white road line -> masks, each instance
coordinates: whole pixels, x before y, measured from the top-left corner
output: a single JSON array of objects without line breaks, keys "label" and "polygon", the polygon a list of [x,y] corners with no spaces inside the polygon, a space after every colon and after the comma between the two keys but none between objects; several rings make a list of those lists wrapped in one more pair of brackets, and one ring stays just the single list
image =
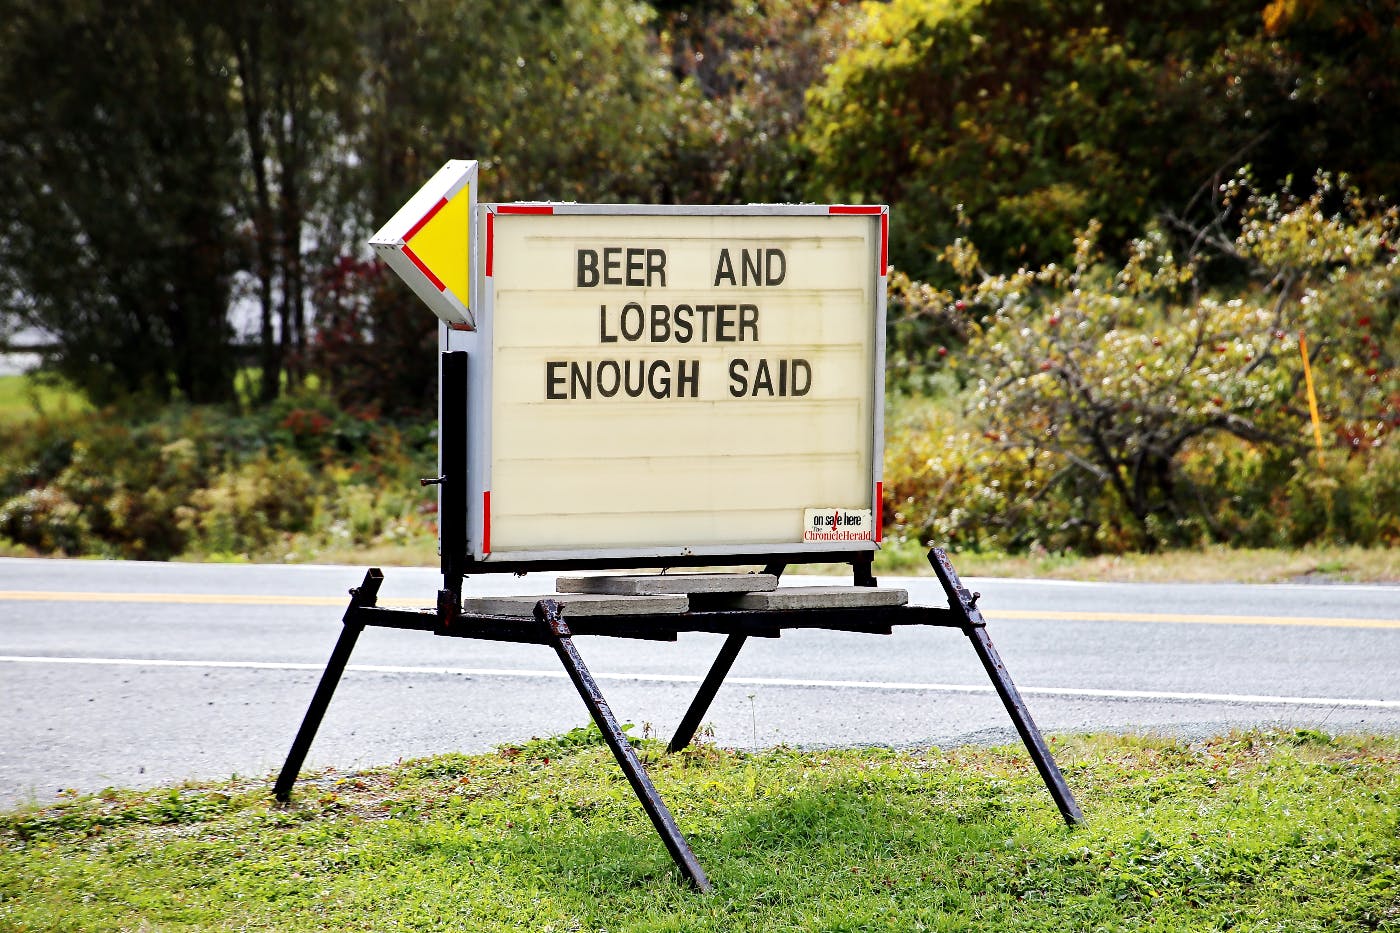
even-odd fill
[{"label": "white road line", "polygon": [[[1400,700],[1312,697],[1044,687],[1019,687],[1022,694],[1074,698],[1186,701],[1255,705],[1344,707],[1349,708],[1400,709]],[[315,663],[162,659],[21,656],[0,656],[0,663],[58,664],[289,671],[322,671],[323,665]],[[790,678],[730,677],[725,683],[744,686],[807,687],[985,694],[994,692],[993,686],[906,682],[796,679]],[[563,669],[509,669],[379,665],[348,665],[347,672],[417,675],[449,675],[475,677],[530,678],[566,678]],[[699,676],[644,673],[600,673],[594,673],[594,679],[624,682],[698,684],[703,680]]]},{"label": "white road line", "polygon": [[[1400,619],[1389,619],[1358,617],[1268,616],[1218,614],[1065,610],[1020,610],[991,608],[983,611],[990,620],[1078,621],[1168,624],[1211,624],[1359,628],[1400,630]],[[253,594],[98,592],[8,590],[0,589],[0,601],[125,604],[292,606],[339,606],[344,604],[344,597]],[[422,600],[383,598],[378,601],[381,606],[415,608],[425,612]]]}]

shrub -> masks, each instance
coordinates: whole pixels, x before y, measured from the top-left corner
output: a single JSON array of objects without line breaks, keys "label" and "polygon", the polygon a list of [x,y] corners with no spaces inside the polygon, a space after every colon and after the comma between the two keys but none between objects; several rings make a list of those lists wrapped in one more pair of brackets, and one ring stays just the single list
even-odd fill
[{"label": "shrub", "polygon": [[188,536],[193,547],[202,552],[223,555],[251,555],[264,551],[279,535],[308,530],[315,511],[315,485],[310,470],[301,461],[286,453],[271,456],[263,454],[252,461],[222,472],[210,486],[197,490],[191,495],[189,504],[176,507],[178,526]]},{"label": "shrub", "polygon": [[[955,305],[977,310],[963,367],[974,379],[966,428],[934,450],[895,429],[889,483],[907,523],[920,534],[973,546],[1066,548],[1094,552],[1220,541],[1242,544],[1304,544],[1319,540],[1373,544],[1395,540],[1395,429],[1400,423],[1400,265],[1395,246],[1400,210],[1367,206],[1347,184],[1319,175],[1309,197],[1253,195],[1243,184],[1227,187],[1243,225],[1236,238],[1224,240],[1218,228],[1201,232],[1259,283],[1229,294],[1205,291],[1198,277],[1201,256],[1174,257],[1164,237],[1150,235],[1136,242],[1129,261],[1119,267],[1102,262],[1092,229],[1080,238],[1074,263],[979,278],[976,250],[962,241],[947,251],[948,260],[967,277]],[[1314,467],[1299,335],[1309,333],[1320,410],[1331,445]]]},{"label": "shrub", "polygon": [[109,412],[76,418],[60,424],[41,420],[25,426],[0,426],[0,545],[50,553],[155,559],[191,554],[245,555],[250,558],[282,558],[288,539],[297,538],[299,553],[329,544],[371,544],[384,539],[402,540],[426,533],[431,496],[420,491],[416,479],[432,470],[432,430],[429,424],[390,425],[347,413],[327,399],[303,391],[253,415],[238,416],[219,409],[172,407],[148,419],[125,419]]}]

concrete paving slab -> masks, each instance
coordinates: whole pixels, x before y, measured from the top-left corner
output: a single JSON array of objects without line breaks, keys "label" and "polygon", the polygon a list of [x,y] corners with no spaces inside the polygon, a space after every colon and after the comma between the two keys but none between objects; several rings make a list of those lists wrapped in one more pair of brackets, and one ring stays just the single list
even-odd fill
[{"label": "concrete paving slab", "polygon": [[590,616],[614,616],[648,614],[681,614],[689,609],[689,599],[683,595],[660,595],[626,596],[598,594],[544,594],[536,596],[489,596],[468,598],[463,601],[463,608],[466,613],[495,615],[516,618],[533,618],[535,605],[542,599],[554,599],[562,605],[564,618]]},{"label": "concrete paving slab", "polygon": [[726,608],[757,610],[793,610],[823,608],[862,608],[907,605],[908,593],[903,589],[848,586],[815,586],[811,587],[783,587],[771,591],[737,595],[723,601]]},{"label": "concrete paving slab", "polygon": [[771,574],[753,573],[706,573],[694,574],[601,575],[581,577],[560,577],[555,584],[559,593],[593,593],[638,596],[642,595],[750,593],[774,590],[777,586],[777,577]]}]

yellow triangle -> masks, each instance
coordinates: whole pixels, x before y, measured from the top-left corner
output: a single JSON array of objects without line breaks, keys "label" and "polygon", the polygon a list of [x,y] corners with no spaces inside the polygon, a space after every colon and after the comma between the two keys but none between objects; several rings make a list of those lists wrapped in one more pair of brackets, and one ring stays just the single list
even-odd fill
[{"label": "yellow triangle", "polygon": [[442,207],[431,219],[412,236],[408,244],[413,252],[464,305],[470,306],[470,185],[462,189],[455,198]]}]

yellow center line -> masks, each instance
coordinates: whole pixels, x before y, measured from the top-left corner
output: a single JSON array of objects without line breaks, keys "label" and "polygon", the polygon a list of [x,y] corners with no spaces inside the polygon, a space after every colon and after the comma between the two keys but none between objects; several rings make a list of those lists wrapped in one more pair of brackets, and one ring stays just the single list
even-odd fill
[{"label": "yellow center line", "polygon": [[[1400,619],[1343,617],[1282,616],[1090,611],[1014,610],[988,610],[983,614],[990,620],[1096,621],[1199,624],[1302,626],[1381,629],[1400,629]],[[15,590],[0,590],[0,601],[83,602],[208,605],[298,606],[346,606],[347,597],[243,594],[117,593]],[[377,604],[389,607],[432,609],[423,599],[381,598]]]},{"label": "yellow center line", "polygon": [[1348,617],[1268,616],[1211,614],[1020,610],[989,610],[983,613],[989,619],[995,620],[1108,621],[1164,623],[1248,625],[1315,626],[1351,628],[1400,629],[1400,620]]},{"label": "yellow center line", "polygon": [[[154,593],[120,593],[0,590],[0,601],[83,602],[210,605],[323,606],[347,606],[348,597],[242,594]],[[416,608],[433,608],[421,599],[380,598],[377,605]]]}]

